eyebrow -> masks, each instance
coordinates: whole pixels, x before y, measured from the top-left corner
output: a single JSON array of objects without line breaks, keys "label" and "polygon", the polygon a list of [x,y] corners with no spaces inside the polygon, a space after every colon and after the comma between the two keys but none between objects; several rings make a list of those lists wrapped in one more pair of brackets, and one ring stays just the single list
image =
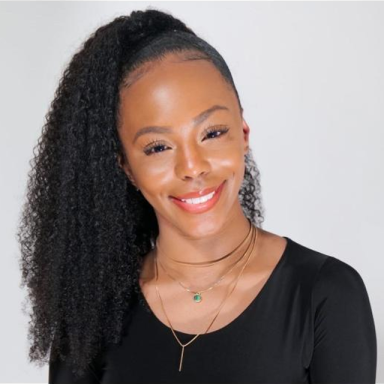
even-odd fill
[{"label": "eyebrow", "polygon": [[[167,133],[172,132],[172,128],[169,126],[147,126],[139,129],[136,133],[134,137],[133,143],[135,143],[138,138],[143,135],[150,133]],[[193,125],[195,127],[203,122],[214,112],[218,110],[225,110],[229,111],[229,108],[222,105],[215,105],[200,113],[192,119]]]}]

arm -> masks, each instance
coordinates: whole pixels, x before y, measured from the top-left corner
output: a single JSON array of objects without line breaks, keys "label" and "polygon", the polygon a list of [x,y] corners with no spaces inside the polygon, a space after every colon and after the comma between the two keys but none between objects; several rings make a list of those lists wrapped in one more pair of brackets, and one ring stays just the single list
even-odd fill
[{"label": "arm", "polygon": [[314,338],[313,352],[309,370],[310,383],[325,383],[329,384],[342,383],[374,384],[376,377],[377,349],[376,335],[374,321],[369,299],[363,280],[357,271],[351,266],[336,258],[330,256],[320,270],[313,292]]},{"label": "arm", "polygon": [[75,380],[73,373],[72,374],[71,369],[66,362],[64,362],[58,358],[54,362],[50,361],[49,366],[49,378],[48,383],[51,384],[101,384],[100,377],[96,373],[96,371],[91,365],[88,369],[86,373],[82,377],[77,380]]},{"label": "arm", "polygon": [[[51,351],[51,356],[49,362],[49,377],[48,384],[100,384],[102,377],[102,367],[101,358],[102,356],[99,352],[97,358],[93,359],[92,364],[89,365],[86,371],[83,376],[78,379],[77,380],[72,372],[72,368],[69,363],[60,359],[58,355],[55,360],[52,360],[52,348]],[[65,352],[68,352],[67,348]]]}]

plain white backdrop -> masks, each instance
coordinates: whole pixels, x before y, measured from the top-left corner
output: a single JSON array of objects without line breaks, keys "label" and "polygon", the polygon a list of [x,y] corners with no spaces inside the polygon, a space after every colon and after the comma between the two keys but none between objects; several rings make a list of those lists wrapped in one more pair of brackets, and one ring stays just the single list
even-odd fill
[{"label": "plain white backdrop", "polygon": [[384,206],[384,3],[380,2],[330,2],[0,2],[0,165],[1,189],[0,239],[3,251],[0,260],[0,297],[2,309],[0,332],[0,382],[48,382],[48,368],[29,363],[27,334],[29,318],[22,314],[21,307],[27,292],[20,288],[19,249],[15,234],[24,198],[30,160],[59,80],[72,55],[96,28],[122,14],[150,6],[171,13],[182,20],[221,53],[231,69],[244,109],[244,115],[251,129],[251,146],[260,172],[265,213],[264,229],[292,239],[308,247],[340,259],[354,267],[363,278],[369,295],[375,321],[378,345],[377,383],[384,383],[384,358],[381,352],[384,342],[383,272]]}]

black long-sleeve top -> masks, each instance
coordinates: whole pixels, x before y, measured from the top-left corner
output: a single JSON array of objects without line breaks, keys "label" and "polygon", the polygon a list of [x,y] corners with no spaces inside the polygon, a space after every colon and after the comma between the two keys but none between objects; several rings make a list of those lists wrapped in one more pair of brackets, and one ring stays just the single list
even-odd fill
[{"label": "black long-sleeve top", "polygon": [[[171,329],[158,319],[151,310],[141,291],[125,327],[121,343],[107,348],[99,359],[94,361],[87,373],[81,380],[75,381],[68,366],[59,360],[49,363],[49,384],[77,384],[101,383],[106,384],[144,383],[275,383],[361,383],[376,383],[377,344],[374,320],[366,287],[360,275],[353,267],[337,258],[312,250],[286,237],[287,242],[285,251],[261,290],[248,307],[233,321],[223,328],[200,336],[185,349],[182,369],[179,373],[181,347],[172,334]],[[184,345],[195,336],[176,331],[177,336]]]}]

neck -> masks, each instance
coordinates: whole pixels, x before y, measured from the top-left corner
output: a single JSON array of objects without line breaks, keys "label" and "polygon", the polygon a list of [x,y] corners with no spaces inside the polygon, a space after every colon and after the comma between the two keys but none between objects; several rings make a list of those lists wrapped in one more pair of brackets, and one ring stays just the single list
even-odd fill
[{"label": "neck", "polygon": [[[196,235],[195,236],[177,231],[166,230],[162,226],[156,242],[157,246],[154,250],[154,255],[157,259],[158,273],[159,280],[170,279],[166,272],[173,277],[184,284],[191,287],[196,286],[200,287],[211,283],[217,277],[219,277],[233,265],[244,253],[247,249],[251,241],[250,222],[242,213],[237,220],[228,220],[212,234],[207,233],[206,236]],[[213,261],[223,259],[216,262]]]}]

